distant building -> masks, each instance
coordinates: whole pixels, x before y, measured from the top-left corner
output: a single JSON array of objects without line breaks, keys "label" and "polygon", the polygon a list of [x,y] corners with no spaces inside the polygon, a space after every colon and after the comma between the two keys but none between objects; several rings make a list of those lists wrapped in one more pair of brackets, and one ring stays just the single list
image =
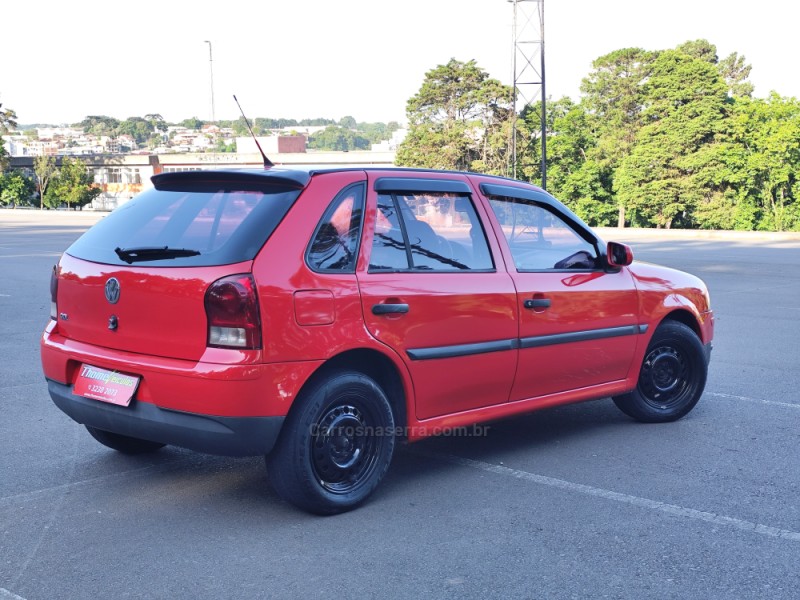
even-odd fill
[{"label": "distant building", "polygon": [[[266,137],[258,137],[258,142],[262,149],[267,154],[292,153],[306,153],[306,137],[302,135],[275,135]],[[258,153],[258,149],[253,137],[236,137],[236,148],[238,154],[249,154]]]},{"label": "distant building", "polygon": [[[233,169],[263,168],[263,160],[251,138],[239,138],[243,140],[248,139],[253,146],[253,153],[221,153],[121,154],[117,155],[103,154],[94,154],[79,157],[93,174],[95,183],[101,190],[101,194],[86,208],[90,210],[112,210],[125,203],[138,193],[151,186],[150,178],[157,173],[224,168]],[[319,168],[349,166],[355,168],[373,166],[394,166],[395,152],[352,151],[348,152],[316,152],[294,151],[282,152],[270,151],[262,144],[265,152],[276,167]],[[32,179],[34,155],[11,156],[9,168],[24,171]],[[297,147],[296,142],[286,142],[287,147]],[[62,157],[56,156],[56,166],[61,165]]]}]

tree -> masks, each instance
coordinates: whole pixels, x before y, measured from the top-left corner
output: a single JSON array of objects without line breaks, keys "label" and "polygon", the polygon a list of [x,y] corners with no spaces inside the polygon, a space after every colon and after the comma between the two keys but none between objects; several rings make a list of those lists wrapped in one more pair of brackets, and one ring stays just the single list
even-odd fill
[{"label": "tree", "polygon": [[620,203],[635,212],[635,221],[645,225],[669,228],[677,221],[682,225],[691,224],[693,211],[706,195],[707,170],[713,167],[715,154],[719,151],[720,133],[727,114],[727,87],[714,63],[709,61],[706,51],[698,58],[679,50],[668,50],[660,53],[652,63],[648,79],[642,89],[646,107],[641,113],[643,124],[635,139],[635,145],[616,172],[614,184]]},{"label": "tree", "polygon": [[350,116],[344,116],[338,123],[338,125],[343,128],[350,129],[357,129],[357,123],[354,117]]},{"label": "tree", "polygon": [[90,133],[94,135],[116,137],[120,121],[114,118],[106,116],[87,116],[79,125],[85,133]]},{"label": "tree", "polygon": [[44,209],[44,203],[51,179],[56,170],[55,158],[52,156],[43,155],[36,157],[33,161],[33,167],[37,191],[39,195],[40,205],[40,209]]},{"label": "tree", "polygon": [[229,144],[225,143],[224,139],[220,138],[217,138],[213,147],[212,152],[219,153],[236,153],[236,142],[234,141]]},{"label": "tree", "polygon": [[732,97],[751,97],[754,90],[753,83],[746,81],[750,74],[752,67],[745,63],[745,57],[734,52],[718,63],[718,67],[723,78],[728,86],[728,94]]},{"label": "tree", "polygon": [[18,171],[12,171],[0,175],[0,205],[10,205],[14,207],[21,205],[25,205],[30,203],[35,187],[31,180]]},{"label": "tree", "polygon": [[323,130],[310,136],[308,140],[308,148],[312,149],[336,151],[365,150],[369,148],[370,144],[369,140],[359,135],[350,129],[330,125]]},{"label": "tree", "polygon": [[732,147],[738,150],[734,164],[738,176],[737,212],[752,215],[752,227],[767,230],[800,230],[800,101],[794,98],[784,98],[773,92],[766,100],[741,98],[734,104],[733,117],[728,133]]},{"label": "tree", "polygon": [[49,206],[57,207],[62,202],[66,203],[68,208],[72,206],[81,207],[89,203],[101,193],[100,189],[94,185],[93,175],[87,170],[85,163],[77,159],[64,158],[61,166],[54,178],[45,198]]},{"label": "tree", "polygon": [[382,122],[371,123],[362,122],[357,124],[355,129],[364,137],[368,139],[372,143],[377,143],[391,138],[392,133],[400,128],[399,124],[395,122],[391,122],[388,124],[380,123]]},{"label": "tree", "polygon": [[153,133],[155,129],[154,125],[147,119],[138,117],[130,117],[120,123],[115,133],[118,135],[126,134],[132,136],[138,145],[144,145]]},{"label": "tree", "polygon": [[472,60],[465,63],[452,58],[446,65],[440,65],[428,72],[418,93],[408,101],[406,110],[409,123],[409,133],[398,149],[396,159],[398,165],[446,169],[467,170],[474,168],[491,172],[502,172],[506,171],[508,138],[503,138],[503,127],[507,125],[512,107],[512,89],[493,79]]},{"label": "tree", "polygon": [[[604,184],[609,186],[605,191],[609,198],[613,197],[613,183],[616,170],[633,149],[639,131],[643,124],[642,113],[644,109],[643,87],[649,75],[652,64],[658,54],[638,48],[623,48],[600,57],[593,62],[593,71],[582,82],[581,89],[584,95],[583,104],[592,122],[588,125],[595,131],[596,143],[591,152],[591,159],[596,162]],[[625,227],[626,207],[621,197],[617,197],[618,227]]]},{"label": "tree", "polygon": [[[548,103],[548,189],[588,223],[593,226],[607,226],[612,224],[617,210],[613,201],[610,170],[597,160],[597,139],[593,125],[593,118],[582,103],[576,104],[569,98],[565,97],[557,101]],[[539,151],[540,145],[537,141],[530,147],[536,155],[532,164],[532,169],[539,170]],[[534,110],[530,114],[538,121],[530,126],[538,128],[539,110]]]},{"label": "tree", "polygon": [[[12,110],[2,108],[2,103],[0,103],[0,136],[7,134],[10,129],[14,129],[17,125],[16,120],[16,113]],[[2,139],[0,139],[0,174],[2,174],[7,166],[8,162],[7,152],[6,151]]]},{"label": "tree", "polygon": [[188,129],[197,130],[201,129],[203,122],[196,117],[191,117],[193,118],[186,119],[180,122],[180,125]]},{"label": "tree", "polygon": [[168,129],[167,123],[166,123],[161,115],[156,113],[145,114],[144,119],[149,122],[152,127],[152,131],[165,133]]},{"label": "tree", "polygon": [[17,127],[16,114],[14,110],[2,108],[2,103],[0,103],[0,135],[6,135],[11,129],[15,129]]}]

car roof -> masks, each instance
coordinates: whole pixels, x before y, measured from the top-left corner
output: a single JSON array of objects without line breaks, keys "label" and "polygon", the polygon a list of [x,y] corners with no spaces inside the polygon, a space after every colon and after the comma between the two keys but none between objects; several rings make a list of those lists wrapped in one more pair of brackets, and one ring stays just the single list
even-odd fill
[{"label": "car roof", "polygon": [[182,187],[187,184],[204,182],[227,183],[247,183],[258,184],[271,183],[297,189],[305,188],[313,176],[321,174],[348,172],[368,172],[386,174],[424,174],[457,175],[495,180],[499,183],[511,183],[528,187],[540,191],[545,191],[532,184],[508,177],[463,171],[390,166],[360,167],[322,167],[310,165],[306,166],[233,169],[207,169],[191,171],[167,172],[154,175],[151,179],[156,189],[168,190],[174,187]]}]

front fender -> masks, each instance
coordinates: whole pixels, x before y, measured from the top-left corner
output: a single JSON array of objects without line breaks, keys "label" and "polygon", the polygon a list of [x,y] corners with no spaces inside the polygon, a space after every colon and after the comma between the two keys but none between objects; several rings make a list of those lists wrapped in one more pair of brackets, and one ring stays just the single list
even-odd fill
[{"label": "front fender", "polygon": [[699,278],[689,273],[661,266],[636,262],[629,268],[639,295],[640,322],[648,324],[647,342],[656,328],[664,319],[671,318],[679,320],[692,327],[705,345],[710,344],[713,338],[714,317],[706,284]]}]

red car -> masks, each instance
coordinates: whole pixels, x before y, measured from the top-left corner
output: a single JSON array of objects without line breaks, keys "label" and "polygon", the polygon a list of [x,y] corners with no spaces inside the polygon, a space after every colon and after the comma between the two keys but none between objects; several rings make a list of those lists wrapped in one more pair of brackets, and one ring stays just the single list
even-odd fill
[{"label": "red car", "polygon": [[312,513],[331,514],[357,507],[378,486],[389,466],[397,439],[412,442],[431,435],[464,431],[475,424],[562,404],[611,397],[620,409],[638,421],[663,422],[681,418],[695,406],[705,386],[714,322],[706,286],[695,275],[633,261],[629,246],[602,242],[579,218],[542,189],[511,179],[467,173],[402,169],[271,170],[167,172],[153,177],[153,187],[111,213],[68,248],[53,271],[51,317],[41,341],[42,366],[53,402],[102,444],[125,453],[152,452],[167,444],[220,455],[265,455],[269,478],[279,496]]}]

